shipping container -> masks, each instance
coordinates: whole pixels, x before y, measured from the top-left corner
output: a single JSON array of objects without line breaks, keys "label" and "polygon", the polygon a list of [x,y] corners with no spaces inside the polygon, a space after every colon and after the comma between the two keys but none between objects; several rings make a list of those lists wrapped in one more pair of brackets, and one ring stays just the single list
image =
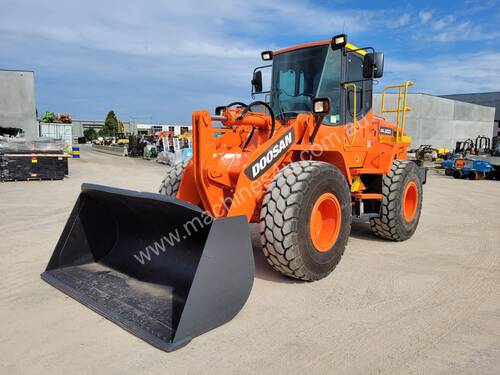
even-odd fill
[{"label": "shipping container", "polygon": [[54,123],[46,123],[40,122],[40,137],[46,137],[55,139],[59,139],[64,141],[66,147],[71,147],[73,142],[73,133],[72,124]]}]

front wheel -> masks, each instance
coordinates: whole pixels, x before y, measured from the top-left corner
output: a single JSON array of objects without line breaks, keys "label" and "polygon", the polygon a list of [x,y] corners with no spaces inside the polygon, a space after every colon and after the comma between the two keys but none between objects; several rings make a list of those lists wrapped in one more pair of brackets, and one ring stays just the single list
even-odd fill
[{"label": "front wheel", "polygon": [[397,241],[403,241],[409,239],[414,233],[418,225],[421,212],[423,193],[422,183],[419,173],[417,165],[410,161],[395,160],[390,172],[383,179],[383,184],[382,191],[383,197],[379,217],[370,219],[371,228],[375,235],[381,238]]},{"label": "front wheel", "polygon": [[159,189],[159,193],[165,195],[175,197],[179,189],[182,178],[186,167],[190,160],[191,159],[187,159],[181,162],[180,162],[169,168],[167,173],[165,177],[161,183]]},{"label": "front wheel", "polygon": [[286,166],[275,176],[264,197],[260,217],[261,240],[264,254],[269,264],[276,270],[289,277],[309,281],[321,279],[328,275],[335,268],[344,252],[350,232],[351,224],[351,199],[349,187],[343,174],[337,167],[328,163],[316,161],[299,161]]}]

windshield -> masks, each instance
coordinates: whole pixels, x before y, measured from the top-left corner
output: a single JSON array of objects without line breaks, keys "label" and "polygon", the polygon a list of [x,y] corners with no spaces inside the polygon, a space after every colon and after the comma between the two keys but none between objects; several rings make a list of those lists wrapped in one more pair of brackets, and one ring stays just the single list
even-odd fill
[{"label": "windshield", "polygon": [[317,97],[329,97],[331,102],[331,111],[325,118],[323,122],[327,124],[335,124],[340,122],[340,89],[341,67],[341,50],[334,51],[327,45],[305,48],[276,55],[273,60],[272,85],[270,103],[273,110],[276,114],[292,116],[301,113],[312,113],[312,98]]}]

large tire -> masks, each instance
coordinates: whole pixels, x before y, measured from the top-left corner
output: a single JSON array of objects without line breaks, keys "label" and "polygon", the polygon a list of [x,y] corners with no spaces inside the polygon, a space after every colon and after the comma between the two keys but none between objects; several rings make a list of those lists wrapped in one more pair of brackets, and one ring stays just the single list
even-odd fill
[{"label": "large tire", "polygon": [[[350,189],[342,172],[336,167],[328,163],[316,161],[299,161],[284,167],[274,178],[263,199],[260,220],[261,240],[264,254],[269,264],[276,270],[289,277],[309,281],[321,279],[331,273],[341,259],[350,234],[352,213]],[[319,220],[320,231],[315,232],[313,223],[318,223],[318,218],[311,213],[317,213],[320,206],[327,215],[335,215],[332,221]],[[318,239],[322,232],[327,240],[322,243]],[[319,251],[314,241],[324,246]],[[326,206],[318,205],[322,201]],[[313,237],[312,233],[320,233]]]},{"label": "large tire", "polygon": [[423,193],[422,184],[416,164],[410,161],[395,160],[390,172],[383,179],[383,185],[382,190],[383,198],[379,217],[370,219],[371,228],[375,235],[381,238],[396,241],[403,241],[409,239],[414,233],[418,225],[421,212]]},{"label": "large tire", "polygon": [[169,169],[166,176],[160,185],[159,189],[159,193],[164,195],[171,196],[176,196],[179,189],[180,183],[185,169],[190,160],[191,159],[187,159],[178,163]]}]

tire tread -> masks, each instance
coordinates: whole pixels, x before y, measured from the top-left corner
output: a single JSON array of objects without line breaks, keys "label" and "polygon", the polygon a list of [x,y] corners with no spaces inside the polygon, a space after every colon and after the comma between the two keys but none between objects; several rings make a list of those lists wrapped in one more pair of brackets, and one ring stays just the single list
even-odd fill
[{"label": "tire tread", "polygon": [[183,161],[176,164],[171,168],[170,168],[165,177],[160,184],[159,193],[164,195],[171,196],[176,196],[181,182],[184,171],[186,167],[190,160],[191,159],[187,159]]},{"label": "tire tread", "polygon": [[[299,210],[304,196],[302,192],[307,190],[310,185],[311,177],[324,173],[334,173],[335,178],[345,181],[345,177],[339,169],[333,168],[331,164],[318,161],[299,161],[284,167],[273,179],[264,197],[260,217],[260,230],[263,253],[268,263],[276,270],[289,277],[306,281],[310,281],[318,279],[315,275],[309,272],[301,256],[298,244],[297,229],[299,222]],[[345,245],[340,251],[333,266],[332,271],[340,260],[345,249]],[[345,182],[346,190],[349,186]]]},{"label": "tire tread", "polygon": [[370,225],[373,233],[379,238],[397,241],[402,241],[406,239],[402,237],[398,229],[397,211],[400,207],[398,201],[400,196],[399,192],[403,189],[402,185],[404,180],[403,176],[406,169],[411,167],[410,163],[414,163],[412,161],[404,160],[394,160],[393,164],[389,173],[382,179],[382,191],[383,197],[379,218],[370,218]]}]

